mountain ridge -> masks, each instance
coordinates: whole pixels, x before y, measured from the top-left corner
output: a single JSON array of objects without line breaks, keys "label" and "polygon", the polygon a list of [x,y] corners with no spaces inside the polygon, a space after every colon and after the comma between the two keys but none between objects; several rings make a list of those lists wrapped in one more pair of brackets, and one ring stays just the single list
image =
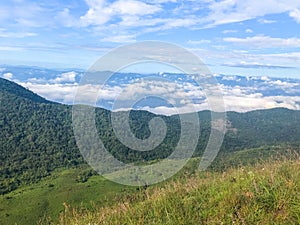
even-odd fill
[{"label": "mountain ridge", "polygon": [[30,90],[25,88],[22,86],[12,81],[6,79],[0,78],[0,89],[1,93],[5,93],[4,92],[15,95],[19,96],[19,97],[27,99],[37,103],[53,103],[54,105],[54,102],[49,101]]},{"label": "mountain ridge", "polygon": [[[72,124],[72,106],[51,102],[42,98],[30,91],[10,81],[4,81],[0,79],[0,93],[2,97],[0,105],[0,158],[1,162],[0,171],[0,193],[6,193],[17,188],[24,183],[30,183],[35,182],[48,175],[56,168],[77,166],[85,162],[76,144]],[[286,143],[294,143],[299,144],[300,128],[300,111],[281,109],[262,110],[245,113],[228,112],[227,117],[232,126],[226,134],[220,152],[228,152],[268,145]],[[165,139],[158,147],[151,151],[142,152],[133,150],[122,144],[115,135],[111,123],[110,116],[112,112],[97,107],[95,111],[96,119],[96,126],[105,146],[113,156],[124,162],[149,161],[164,158],[170,155],[178,142],[180,135],[180,123],[178,115],[168,116],[157,115],[144,111],[130,111],[130,124],[133,132],[139,139],[146,139],[150,134],[148,124],[151,119],[157,116],[163,119],[168,127]],[[194,156],[201,156],[206,146],[210,132],[210,111],[199,112],[201,134]],[[21,95],[25,93],[25,98]]]}]

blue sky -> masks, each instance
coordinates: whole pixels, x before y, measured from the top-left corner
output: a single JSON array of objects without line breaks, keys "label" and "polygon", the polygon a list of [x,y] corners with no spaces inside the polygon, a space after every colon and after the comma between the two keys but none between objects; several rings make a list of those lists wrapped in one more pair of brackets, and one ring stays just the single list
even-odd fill
[{"label": "blue sky", "polygon": [[118,0],[114,1],[102,0],[42,0],[38,1],[30,0],[5,0],[0,2],[0,64],[27,65],[62,68],[78,68],[87,69],[101,56],[110,50],[121,45],[146,40],[154,40],[165,41],[177,44],[194,52],[207,64],[212,72],[231,75],[236,74],[247,76],[300,77],[300,0],[276,0],[187,0],[183,1],[177,0]]}]

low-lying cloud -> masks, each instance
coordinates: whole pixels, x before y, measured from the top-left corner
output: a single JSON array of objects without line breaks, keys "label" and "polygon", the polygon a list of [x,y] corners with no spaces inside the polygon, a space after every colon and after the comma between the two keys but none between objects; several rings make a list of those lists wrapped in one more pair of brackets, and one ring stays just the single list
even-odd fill
[{"label": "low-lying cloud", "polygon": [[[107,108],[113,110],[128,110],[134,105],[113,104],[117,101],[126,103],[131,102],[135,103],[150,96],[158,97],[166,102],[164,103],[155,104],[154,100],[148,105],[143,105],[134,109],[146,110],[155,113],[169,115],[211,109],[205,90],[201,87],[191,80],[191,76],[188,77],[182,74],[164,74],[164,76],[157,74],[157,79],[144,79],[144,75],[136,74],[133,80],[130,74],[119,74],[119,77],[101,86],[93,84],[79,85],[80,81],[80,73],[74,71],[57,73],[58,75],[47,80],[45,77],[32,77],[25,80],[17,80],[18,77],[2,68],[1,77],[12,80],[40,95],[49,100],[60,102],[66,104],[73,104],[74,100],[89,104]],[[216,75],[215,77],[219,84],[215,88],[221,91],[226,110],[231,111],[244,112],[257,109],[266,109],[278,107],[283,107],[296,110],[300,110],[300,80],[288,78],[274,78],[265,76],[259,77],[247,77],[235,75]],[[119,105],[119,109],[113,107]],[[80,93],[77,92],[80,86]]]}]

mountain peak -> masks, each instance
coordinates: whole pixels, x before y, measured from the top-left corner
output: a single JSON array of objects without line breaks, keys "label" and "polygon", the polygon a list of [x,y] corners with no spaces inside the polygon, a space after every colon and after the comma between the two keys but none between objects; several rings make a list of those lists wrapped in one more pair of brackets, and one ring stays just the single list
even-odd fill
[{"label": "mountain peak", "polygon": [[38,103],[51,103],[51,102],[33,92],[25,88],[14,82],[1,78],[0,79],[0,93],[6,93],[30,100],[30,101]]}]

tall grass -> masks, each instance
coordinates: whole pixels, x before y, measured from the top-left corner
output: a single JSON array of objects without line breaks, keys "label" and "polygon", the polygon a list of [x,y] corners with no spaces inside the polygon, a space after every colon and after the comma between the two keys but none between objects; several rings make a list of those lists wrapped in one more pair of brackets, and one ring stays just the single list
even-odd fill
[{"label": "tall grass", "polygon": [[61,214],[59,225],[79,225],[114,224],[118,225],[123,224],[215,224],[300,224],[300,160],[298,154],[297,156],[268,160],[255,165],[241,166],[234,168],[228,169],[224,172],[215,172],[209,171],[201,172],[175,180],[168,182],[162,186],[151,187],[134,194],[119,199],[118,203],[111,207],[98,207],[94,205],[93,209],[75,208],[71,208],[71,206],[65,205],[65,211]]}]

